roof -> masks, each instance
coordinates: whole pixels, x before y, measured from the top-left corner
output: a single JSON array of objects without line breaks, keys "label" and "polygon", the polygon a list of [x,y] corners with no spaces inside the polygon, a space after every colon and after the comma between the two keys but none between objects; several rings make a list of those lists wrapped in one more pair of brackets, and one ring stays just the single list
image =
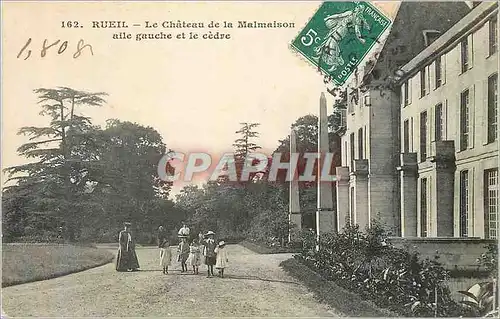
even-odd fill
[{"label": "roof", "polygon": [[403,1],[393,22],[386,41],[379,55],[372,73],[372,81],[383,80],[394,75],[395,71],[399,69],[410,61],[426,48],[424,41],[423,30],[436,30],[443,34],[471,11],[465,2],[411,2]]},{"label": "roof", "polygon": [[449,46],[462,36],[466,34],[476,24],[486,17],[498,7],[498,2],[483,2],[478,5],[468,14],[454,25],[445,33],[421,52],[414,58],[402,67],[401,69],[405,74],[404,79],[411,75],[413,70],[417,69],[421,65],[426,63],[430,59],[442,52],[447,50]]}]

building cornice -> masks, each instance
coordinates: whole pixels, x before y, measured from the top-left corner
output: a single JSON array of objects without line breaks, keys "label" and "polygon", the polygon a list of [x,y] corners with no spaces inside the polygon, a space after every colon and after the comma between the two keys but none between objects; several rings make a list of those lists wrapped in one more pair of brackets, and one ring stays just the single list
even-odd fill
[{"label": "building cornice", "polygon": [[473,32],[492,16],[498,7],[498,2],[483,2],[474,9],[462,19],[458,22],[421,52],[401,68],[404,74],[399,82],[402,83],[415,74],[420,67],[427,64],[440,54],[448,52],[458,44],[461,38]]}]

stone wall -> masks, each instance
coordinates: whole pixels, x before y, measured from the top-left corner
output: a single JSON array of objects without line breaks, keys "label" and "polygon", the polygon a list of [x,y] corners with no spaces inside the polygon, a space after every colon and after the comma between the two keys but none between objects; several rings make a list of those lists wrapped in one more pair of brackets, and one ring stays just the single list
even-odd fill
[{"label": "stone wall", "polygon": [[439,261],[447,270],[459,270],[474,271],[481,270],[477,261],[480,256],[487,251],[486,245],[498,242],[496,240],[492,240],[476,238],[440,237],[413,237],[407,238],[393,237],[389,239],[390,243],[399,248],[403,248],[407,247],[410,251],[419,253],[420,257],[424,259],[428,257],[433,259],[437,254],[439,257]]}]

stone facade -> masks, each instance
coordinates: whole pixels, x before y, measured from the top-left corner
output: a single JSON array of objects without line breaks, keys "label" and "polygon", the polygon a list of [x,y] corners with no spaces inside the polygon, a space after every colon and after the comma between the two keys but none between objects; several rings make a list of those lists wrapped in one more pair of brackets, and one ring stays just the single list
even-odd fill
[{"label": "stone facade", "polygon": [[[349,212],[350,221],[359,224],[361,228],[369,226],[372,219],[377,218],[391,229],[394,236],[405,234],[414,235],[417,201],[401,201],[401,195],[413,198],[417,191],[415,178],[418,172],[416,160],[411,163],[411,155],[406,157],[406,166],[400,166],[401,114],[401,98],[399,90],[380,89],[393,72],[407,63],[426,47],[429,41],[422,33],[426,30],[437,30],[443,33],[471,11],[465,3],[451,2],[402,2],[392,26],[374,65],[367,64],[356,73],[347,88],[348,94],[348,105],[346,115],[346,132],[342,138],[342,167],[337,167],[337,174],[343,182],[337,183],[337,208],[340,214],[345,211]],[[350,176],[345,176],[348,171]],[[400,214],[403,209],[405,214]]]},{"label": "stone facade", "polygon": [[[375,216],[392,228],[394,236],[413,237],[467,237],[496,238],[498,234],[498,117],[497,113],[498,89],[498,6],[493,1],[480,4],[442,32],[438,38],[431,41],[424,35],[425,48],[401,66],[402,75],[396,90],[380,89],[376,78],[368,85],[359,84],[365,70],[350,83],[347,113],[347,130],[342,139],[343,152],[342,166],[336,170],[342,181],[337,186],[337,206],[340,214],[345,211],[352,221],[364,228]],[[386,67],[388,48],[394,49],[393,38],[390,34],[381,54],[387,57],[378,62]],[[407,16],[410,11],[401,7],[390,33],[398,33],[398,16]],[[444,30],[428,24],[427,29]],[[404,47],[399,38],[397,48]]]},{"label": "stone facade", "polygon": [[[404,75],[401,81],[401,117],[400,122],[401,158],[414,158],[411,165],[402,164],[400,171],[402,202],[410,204],[402,207],[403,224],[412,228],[403,230],[403,236],[436,237],[466,237],[497,238],[498,234],[498,105],[498,75],[498,4],[493,2],[483,2],[454,26],[402,68]],[[418,188],[416,194],[410,190],[416,183]]]}]

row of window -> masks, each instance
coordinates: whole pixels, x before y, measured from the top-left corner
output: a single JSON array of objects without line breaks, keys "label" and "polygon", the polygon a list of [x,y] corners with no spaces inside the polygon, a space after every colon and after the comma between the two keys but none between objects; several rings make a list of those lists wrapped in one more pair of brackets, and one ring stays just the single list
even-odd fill
[{"label": "row of window", "polygon": [[[366,149],[365,151],[366,143],[366,137],[367,139],[366,132],[366,127],[365,125],[365,129],[361,128],[358,129],[357,139],[358,149],[358,155],[357,159],[364,159],[366,155]],[[349,137],[350,137],[349,141],[350,147],[349,153],[351,161],[355,159],[355,134],[351,133]],[[345,142],[345,146],[347,150],[347,142]],[[347,157],[345,160],[347,164]],[[352,164],[351,162],[351,166],[352,168]]]},{"label": "row of window", "polygon": [[[488,77],[487,88],[487,143],[491,143],[497,141],[498,131],[498,74],[496,73]],[[471,91],[467,89],[460,93],[460,118],[459,147],[461,151],[465,150],[472,147],[472,142],[471,131],[473,128],[471,121],[471,109],[474,105],[471,102]],[[434,141],[440,141],[445,138],[446,120],[446,107],[442,102],[434,106]],[[420,160],[425,161],[427,157],[428,135],[428,111],[424,111],[420,113],[420,132],[419,130],[420,139],[419,143],[420,147]],[[403,125],[403,150],[406,154],[413,149],[412,145],[413,127],[413,118],[404,120]]]},{"label": "row of window", "polygon": [[[484,171],[483,179],[484,191],[484,222],[485,238],[496,239],[499,235],[498,230],[499,226],[498,214],[499,210],[498,205],[498,168]],[[459,213],[459,237],[468,237],[470,234],[469,230],[474,228],[472,220],[471,207],[470,203],[473,198],[470,195],[471,184],[470,181],[469,170],[464,170],[460,172]],[[420,236],[425,237],[429,236],[428,209],[428,188],[429,186],[427,177],[420,180]]]},{"label": "row of window", "polygon": [[[462,40],[460,44],[460,55],[461,73],[464,73],[472,67],[473,50],[472,35],[469,35]],[[433,62],[434,77],[433,82],[434,89],[438,88],[445,83],[446,78],[445,73],[446,69],[444,55],[439,55]],[[491,55],[497,52],[498,48],[498,29],[497,18],[495,17],[489,21],[489,43],[488,54]],[[429,93],[431,84],[430,75],[430,65],[426,65],[420,72],[420,97],[423,97]],[[411,84],[407,80],[402,86],[402,94],[403,106],[408,106],[411,102]]]}]

